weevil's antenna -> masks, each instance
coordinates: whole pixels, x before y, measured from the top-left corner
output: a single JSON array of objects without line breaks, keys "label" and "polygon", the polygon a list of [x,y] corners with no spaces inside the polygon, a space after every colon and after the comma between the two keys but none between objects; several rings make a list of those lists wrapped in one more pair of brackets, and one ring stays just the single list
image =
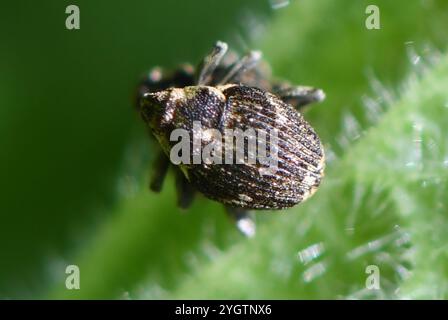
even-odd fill
[{"label": "weevil's antenna", "polygon": [[208,83],[213,73],[218,66],[228,49],[227,43],[221,41],[217,41],[214,47],[210,53],[205,57],[200,67],[199,68],[200,72],[197,81],[197,85],[204,85]]},{"label": "weevil's antenna", "polygon": [[255,67],[261,59],[262,55],[261,51],[250,51],[250,52],[238,61],[223,78],[220,82],[219,84],[222,85],[230,82],[236,77],[237,77],[242,73],[247,71]]}]

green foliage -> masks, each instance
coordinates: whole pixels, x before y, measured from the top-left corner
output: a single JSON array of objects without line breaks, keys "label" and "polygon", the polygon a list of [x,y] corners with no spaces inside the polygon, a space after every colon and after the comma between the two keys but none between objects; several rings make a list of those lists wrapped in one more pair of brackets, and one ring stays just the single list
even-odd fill
[{"label": "green foliage", "polygon": [[[327,102],[313,107],[306,115],[325,143],[328,159],[325,179],[319,191],[307,202],[288,211],[257,213],[257,236],[251,240],[243,238],[229,222],[220,205],[200,197],[186,213],[176,209],[172,177],[167,180],[161,194],[151,194],[147,188],[147,162],[152,156],[141,126],[116,146],[111,143],[104,148],[117,155],[100,176],[116,186],[115,190],[101,189],[106,195],[116,194],[113,204],[93,208],[88,198],[95,196],[94,186],[76,196],[84,217],[70,232],[60,238],[77,238],[76,245],[64,244],[59,258],[50,263],[38,249],[40,262],[49,265],[49,275],[38,290],[38,297],[65,298],[269,298],[277,299],[352,298],[448,298],[447,201],[448,144],[446,139],[448,120],[448,55],[436,51],[446,43],[447,4],[443,1],[422,2],[376,1],[381,11],[381,30],[367,30],[364,26],[366,1],[303,0],[295,2],[275,13],[258,42],[267,60],[271,62],[274,75],[294,82],[322,87],[327,93]],[[65,290],[66,264],[77,264],[81,271],[81,290]],[[365,290],[367,265],[377,265],[381,272],[381,290]],[[211,39],[221,35],[218,31],[203,39],[197,30],[198,43],[205,50]],[[162,59],[163,53],[172,52],[166,43],[151,57]],[[131,126],[131,116],[127,119],[113,118],[118,127]],[[104,106],[93,113],[92,128],[106,110]],[[66,130],[80,135],[95,132],[73,126]],[[90,173],[80,177],[87,178],[98,189],[97,176]],[[115,103],[107,106],[115,113],[131,112],[121,109]],[[60,228],[59,222],[49,219],[47,229]],[[189,52],[197,61],[202,50]],[[117,153],[125,154],[121,170]],[[127,62],[135,72],[142,65]],[[64,213],[60,219],[67,223],[69,215]],[[93,161],[105,160],[93,153]],[[55,205],[65,208],[63,202],[55,200]],[[139,52],[136,59],[143,59],[145,52]],[[172,56],[165,63],[179,62]],[[119,84],[131,82],[130,75]],[[98,98],[97,92],[85,91]]]}]

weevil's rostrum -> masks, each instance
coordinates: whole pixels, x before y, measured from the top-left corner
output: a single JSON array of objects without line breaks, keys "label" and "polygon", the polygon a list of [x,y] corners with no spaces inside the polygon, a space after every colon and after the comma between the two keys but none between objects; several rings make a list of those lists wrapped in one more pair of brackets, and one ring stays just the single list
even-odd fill
[{"label": "weevil's rostrum", "polygon": [[[301,113],[305,105],[324,100],[323,90],[300,86],[293,86],[286,82],[271,81],[267,64],[261,60],[261,53],[254,51],[239,59],[230,53],[226,55],[227,47],[226,43],[218,42],[196,70],[190,66],[183,66],[169,75],[164,75],[161,69],[155,68],[144,79],[139,87],[138,94],[139,110],[144,120],[160,144],[162,152],[159,157],[156,170],[151,182],[152,190],[159,191],[170,162],[170,151],[178,141],[170,141],[171,133],[178,128],[194,135],[195,123],[206,129],[214,129],[223,136],[230,130],[242,132],[249,130],[275,132],[276,136],[267,140],[266,148],[272,150],[275,144],[277,161],[275,171],[271,174],[264,174],[265,165],[259,162],[230,163],[224,162],[211,163],[206,161],[198,163],[180,163],[176,171],[176,183],[179,196],[179,205],[185,207],[189,205],[196,189],[209,198],[225,204],[229,213],[240,222],[248,218],[247,209],[281,209],[290,207],[307,199],[316,191],[322,179],[325,161],[323,148],[319,138],[314,130],[304,119]],[[233,143],[219,145],[223,154],[229,151],[235,155],[238,145]],[[199,154],[211,141],[217,137],[209,136],[201,140]],[[243,144],[243,151],[246,161],[250,152],[248,144]],[[191,142],[189,150],[193,151],[195,147]]]}]

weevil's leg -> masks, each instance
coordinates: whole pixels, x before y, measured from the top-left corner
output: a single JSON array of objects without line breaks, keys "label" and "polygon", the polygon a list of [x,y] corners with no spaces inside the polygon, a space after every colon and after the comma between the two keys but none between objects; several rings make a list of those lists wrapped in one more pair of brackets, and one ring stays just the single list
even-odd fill
[{"label": "weevil's leg", "polygon": [[273,91],[284,101],[289,104],[296,108],[298,111],[302,111],[304,107],[312,103],[324,101],[325,97],[325,93],[320,89],[311,87],[303,86],[282,86],[278,88],[274,87]]},{"label": "weevil's leg", "polygon": [[256,87],[261,89],[265,91],[272,92],[272,85],[270,80],[271,78],[271,71],[269,65],[265,61],[261,60],[255,67],[242,73],[237,77],[233,77],[232,82],[237,84],[241,84],[247,86]]},{"label": "weevil's leg", "polygon": [[160,192],[170,164],[169,160],[165,154],[164,154],[161,150],[157,156],[157,157],[153,166],[153,170],[152,175],[150,179],[150,184],[149,186],[152,191],[156,192]]},{"label": "weevil's leg", "polygon": [[232,66],[228,72],[219,82],[219,84],[223,85],[227,83],[232,83],[232,80],[241,76],[241,74],[255,67],[261,59],[262,56],[261,51],[251,51],[239,60]]},{"label": "weevil's leg", "polygon": [[191,204],[194,198],[195,190],[194,188],[185,177],[181,170],[176,170],[176,188],[178,200],[177,198],[177,204],[180,208],[187,209]]},{"label": "weevil's leg", "polygon": [[234,220],[239,231],[249,238],[254,236],[256,231],[256,226],[255,222],[251,213],[245,209],[235,207],[225,206],[227,214]]},{"label": "weevil's leg", "polygon": [[209,83],[211,79],[213,73],[218,66],[228,49],[228,45],[224,42],[218,41],[215,45],[211,52],[206,56],[201,64],[198,69],[197,84],[200,85],[205,85]]}]

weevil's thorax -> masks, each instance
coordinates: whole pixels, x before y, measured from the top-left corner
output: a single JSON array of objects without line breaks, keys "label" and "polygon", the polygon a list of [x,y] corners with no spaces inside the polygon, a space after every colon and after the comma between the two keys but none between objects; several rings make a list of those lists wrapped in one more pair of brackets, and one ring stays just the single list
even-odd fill
[{"label": "weevil's thorax", "polygon": [[172,123],[175,128],[182,128],[188,130],[192,130],[194,122],[199,122],[203,128],[216,128],[218,124],[223,111],[226,99],[222,92],[215,87],[203,86],[191,86],[181,89],[183,95],[182,99],[174,110],[172,119]]}]

